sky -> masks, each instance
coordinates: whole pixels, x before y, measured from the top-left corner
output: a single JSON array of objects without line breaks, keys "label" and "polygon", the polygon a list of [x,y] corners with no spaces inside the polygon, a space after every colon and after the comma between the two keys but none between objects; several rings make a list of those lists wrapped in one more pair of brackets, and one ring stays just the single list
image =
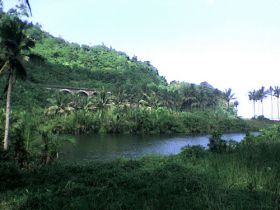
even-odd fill
[{"label": "sky", "polygon": [[[135,55],[142,61],[148,61],[159,70],[159,74],[166,77],[167,81],[178,80],[198,84],[205,81],[222,91],[231,87],[239,103],[238,114],[244,117],[253,117],[253,107],[252,102],[248,100],[248,91],[261,88],[261,86],[280,86],[280,7],[280,0],[140,0],[38,0],[29,0],[32,10],[32,22],[42,24],[42,29],[56,36],[61,37],[70,42],[95,46],[103,43],[107,46],[126,53],[131,57]],[[270,99],[269,96],[264,103],[265,116],[271,118]],[[4,0],[4,7],[8,8],[14,4],[17,0]],[[274,99],[274,118],[277,117],[276,103]]]}]

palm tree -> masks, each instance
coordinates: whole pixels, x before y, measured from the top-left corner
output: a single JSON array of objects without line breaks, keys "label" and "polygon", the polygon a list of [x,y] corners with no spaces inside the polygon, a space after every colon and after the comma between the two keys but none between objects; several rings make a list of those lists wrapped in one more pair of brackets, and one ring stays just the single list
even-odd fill
[{"label": "palm tree", "polygon": [[279,120],[279,103],[280,91],[280,87],[276,86],[274,88],[274,95],[277,99],[277,112],[278,116],[277,114]]},{"label": "palm tree", "polygon": [[[29,1],[30,0],[18,0],[19,3],[20,1],[21,6],[22,4],[25,9],[27,7],[31,15],[32,15],[31,7]],[[0,12],[3,11],[3,2],[4,1],[0,0]]]},{"label": "palm tree", "polygon": [[255,111],[255,104],[257,100],[257,96],[256,98],[257,95],[255,90],[254,90],[252,91],[251,91],[248,93],[249,99],[250,100],[254,101],[253,102],[253,107],[254,117],[253,118],[257,117],[256,116]]},{"label": "palm tree", "polygon": [[263,99],[266,98],[267,94],[266,90],[265,92],[265,87],[263,86],[262,85],[261,90],[260,88],[257,92],[257,99],[260,100],[262,107],[262,117],[264,114],[263,103]]},{"label": "palm tree", "polygon": [[31,55],[29,52],[31,48],[35,46],[34,41],[29,38],[25,35],[25,31],[28,27],[27,23],[21,21],[18,17],[14,16],[2,15],[0,19],[0,48],[2,52],[0,59],[0,75],[5,73],[7,77],[7,81],[5,89],[6,97],[6,106],[4,140],[4,151],[8,150],[9,140],[10,121],[11,103],[11,94],[12,90],[13,82],[18,77],[22,79],[26,78],[26,71],[23,65],[23,61],[28,61]]},{"label": "palm tree", "polygon": [[226,89],[223,93],[224,99],[225,99],[227,103],[227,108],[229,112],[230,105],[230,101],[236,99],[234,96],[236,94],[232,93],[232,89],[230,88],[228,89]]},{"label": "palm tree", "polygon": [[270,86],[267,92],[268,93],[269,93],[271,100],[271,119],[273,119],[273,90],[272,86]]},{"label": "palm tree", "polygon": [[31,11],[31,7],[29,3],[29,0],[21,0],[23,4],[27,5],[28,8],[30,12],[30,14],[32,14]]},{"label": "palm tree", "polygon": [[239,104],[240,103],[236,100],[235,102],[234,100],[234,106],[236,111],[236,115],[237,115],[238,109],[237,108]]}]

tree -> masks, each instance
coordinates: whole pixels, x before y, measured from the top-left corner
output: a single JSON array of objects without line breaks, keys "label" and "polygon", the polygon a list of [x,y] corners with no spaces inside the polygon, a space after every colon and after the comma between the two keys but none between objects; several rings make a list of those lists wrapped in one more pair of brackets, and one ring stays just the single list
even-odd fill
[{"label": "tree", "polygon": [[254,117],[253,118],[257,117],[256,116],[255,111],[255,103],[257,100],[257,95],[255,90],[254,90],[252,91],[251,91],[248,93],[249,99],[250,100],[254,101],[253,102],[253,109]]},{"label": "tree", "polygon": [[274,91],[272,87],[273,86],[270,86],[267,92],[268,93],[269,93],[271,100],[271,119],[273,119],[273,91]]},{"label": "tree", "polygon": [[260,100],[262,107],[262,117],[264,114],[264,110],[263,103],[264,97],[265,99],[267,95],[267,91],[265,91],[265,87],[263,86],[262,85],[261,90],[260,88],[257,92],[257,99]]},{"label": "tree", "polygon": [[280,91],[280,87],[276,86],[274,88],[274,95],[277,99],[277,116],[279,120],[279,103]]},{"label": "tree", "polygon": [[234,96],[236,94],[232,93],[232,89],[230,88],[228,89],[226,89],[223,93],[224,99],[226,100],[227,104],[227,109],[229,112],[230,105],[230,101],[236,99]]},{"label": "tree", "polygon": [[7,75],[7,81],[5,89],[6,97],[6,109],[5,120],[4,143],[4,151],[8,150],[9,142],[10,119],[11,105],[11,99],[12,87],[15,79],[18,78],[24,79],[26,76],[26,70],[23,64],[25,60],[28,61],[32,57],[36,57],[30,54],[30,49],[34,47],[35,45],[34,41],[27,37],[25,33],[26,29],[30,26],[26,22],[22,22],[17,16],[2,15],[0,18],[0,47],[1,51],[0,64],[0,75]]},{"label": "tree", "polygon": [[235,102],[234,100],[234,106],[236,111],[236,115],[238,111],[238,108],[237,108],[239,104],[240,103],[236,100]]},{"label": "tree", "polygon": [[29,3],[29,0],[21,0],[23,4],[25,4],[28,8],[30,12],[30,14],[32,14],[31,11],[31,7]]},{"label": "tree", "polygon": [[[27,7],[28,7],[28,9],[30,13],[31,14],[32,14],[31,10],[31,6],[30,5],[29,0],[18,0],[18,2],[20,2],[22,6]],[[3,2],[4,1],[0,0],[0,12],[3,11]]]}]

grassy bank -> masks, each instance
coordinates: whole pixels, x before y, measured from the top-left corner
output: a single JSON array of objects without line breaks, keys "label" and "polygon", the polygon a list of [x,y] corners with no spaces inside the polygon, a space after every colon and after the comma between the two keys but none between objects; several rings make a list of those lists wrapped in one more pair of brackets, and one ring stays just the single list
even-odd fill
[{"label": "grassy bank", "polygon": [[[149,156],[134,160],[118,160],[107,163],[94,162],[83,165],[65,165],[57,164],[49,166],[38,167],[31,164],[28,169],[20,169],[16,166],[5,162],[1,162],[0,209],[247,209],[280,209],[280,158],[279,154],[280,148],[280,130],[278,125],[273,128],[266,130],[262,136],[256,137],[249,136],[242,144],[222,146],[219,150],[207,151],[199,147],[186,148],[179,155],[166,157],[156,156]],[[223,144],[217,143],[216,148]]]}]

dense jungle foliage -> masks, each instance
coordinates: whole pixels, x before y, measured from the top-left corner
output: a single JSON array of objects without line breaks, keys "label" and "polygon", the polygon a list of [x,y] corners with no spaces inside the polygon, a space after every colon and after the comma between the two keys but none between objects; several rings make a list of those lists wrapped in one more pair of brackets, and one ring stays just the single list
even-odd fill
[{"label": "dense jungle foliage", "polygon": [[[95,89],[98,91],[105,90],[111,93],[114,99],[115,104],[127,103],[139,105],[140,102],[152,107],[162,106],[181,111],[188,111],[192,109],[201,109],[219,107],[221,103],[225,103],[222,92],[214,88],[205,81],[201,85],[189,84],[185,82],[178,82],[174,81],[168,84],[163,76],[159,76],[157,69],[151,65],[149,61],[138,61],[136,56],[131,58],[126,54],[107,47],[103,45],[91,47],[67,42],[60,38],[56,38],[45,32],[42,32],[38,26],[34,26],[28,30],[29,36],[36,40],[36,46],[33,50],[34,53],[38,54],[44,58],[45,62],[31,64],[27,66],[27,81],[21,82],[17,85],[17,93],[14,94],[15,100],[15,105],[24,105],[26,106],[32,102],[32,104],[47,105],[47,103],[42,103],[42,99],[50,97],[50,93],[46,93],[45,87],[52,86],[87,88]],[[31,96],[37,96],[33,100]],[[19,100],[20,97],[26,100]],[[21,94],[26,94],[26,98]]]}]

